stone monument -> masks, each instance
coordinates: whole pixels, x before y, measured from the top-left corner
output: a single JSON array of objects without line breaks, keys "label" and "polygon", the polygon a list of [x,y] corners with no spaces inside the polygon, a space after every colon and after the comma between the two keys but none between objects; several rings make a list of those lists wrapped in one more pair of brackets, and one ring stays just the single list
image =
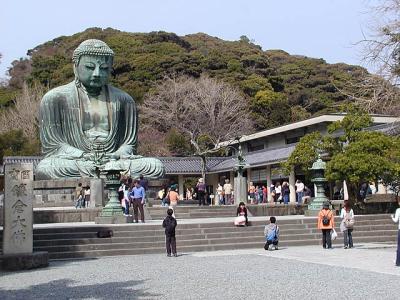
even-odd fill
[{"label": "stone monument", "polygon": [[243,176],[244,169],[246,165],[246,164],[242,151],[241,145],[239,143],[237,159],[238,161],[236,165],[235,166],[235,171],[237,171],[237,175],[234,179],[234,195],[235,203],[237,206],[241,202],[247,203],[247,182],[246,177]]},{"label": "stone monument", "polygon": [[116,158],[119,168],[126,174],[136,177],[142,175],[148,178],[155,178],[162,177],[164,173],[164,167],[158,159],[142,157],[136,154],[138,123],[138,115],[135,102],[127,93],[108,84],[113,62],[114,52],[107,44],[100,40],[90,39],[83,42],[74,50],[72,59],[74,64],[75,81],[51,90],[43,96],[40,106],[40,136],[44,158],[38,165],[36,169],[36,180],[42,180],[87,177],[99,177],[103,167],[112,157]]},{"label": "stone monument", "polygon": [[33,163],[21,163],[19,164],[5,164],[5,190],[4,207],[3,211],[4,215],[3,244],[2,268],[10,270],[29,269],[48,265],[48,252],[33,252],[33,189],[32,185],[33,179]]},{"label": "stone monument", "polygon": [[328,181],[325,177],[326,163],[321,159],[320,155],[318,155],[318,159],[315,161],[310,169],[313,177],[311,181],[315,184],[316,188],[315,195],[311,202],[308,206],[308,210],[305,213],[305,215],[312,216],[317,216],[322,207],[323,203],[329,201],[325,194],[324,184]]}]

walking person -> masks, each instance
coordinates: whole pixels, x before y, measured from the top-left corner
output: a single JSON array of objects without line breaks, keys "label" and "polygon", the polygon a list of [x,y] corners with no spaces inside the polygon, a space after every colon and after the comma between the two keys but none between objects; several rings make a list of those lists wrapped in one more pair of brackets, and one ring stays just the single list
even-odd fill
[{"label": "walking person", "polygon": [[354,223],[354,213],[347,199],[344,202],[344,206],[341,210],[340,217],[342,220],[340,225],[340,229],[343,233],[344,241],[344,249],[351,248],[353,248],[353,243],[352,234]]},{"label": "walking person", "polygon": [[203,206],[207,205],[205,204],[206,186],[203,178],[199,178],[196,186],[197,188],[197,192],[198,196],[199,206],[203,205]]},{"label": "walking person", "polygon": [[269,246],[273,245],[275,250],[278,250],[279,234],[279,228],[276,223],[276,218],[272,216],[271,218],[270,216],[270,224],[266,225],[264,230],[264,234],[266,241],[264,248],[266,250],[271,250],[273,249]]},{"label": "walking person", "polygon": [[135,223],[138,223],[138,209],[140,212],[142,224],[143,223],[145,222],[144,217],[144,210],[143,206],[145,202],[145,191],[143,187],[140,184],[138,180],[134,180],[134,186],[130,194],[132,201],[134,213],[134,217]]},{"label": "walking person", "polygon": [[176,244],[175,229],[177,225],[176,219],[172,216],[173,214],[173,209],[169,208],[167,211],[167,215],[163,222],[162,226],[165,228],[166,248],[168,258],[169,257],[171,257],[171,252],[174,257],[177,257]]},{"label": "walking person", "polygon": [[[394,216],[392,213],[391,217],[394,223],[399,223],[398,237],[397,246],[396,266],[400,266],[400,208],[397,208],[397,209]],[[400,205],[400,200],[399,203]]]},{"label": "walking person", "polygon": [[318,215],[318,219],[317,228],[321,230],[322,230],[322,244],[324,249],[329,248],[327,249],[332,249],[331,231],[334,227],[334,217],[332,212],[329,208],[330,204],[327,201],[323,203],[323,207],[320,211]]}]

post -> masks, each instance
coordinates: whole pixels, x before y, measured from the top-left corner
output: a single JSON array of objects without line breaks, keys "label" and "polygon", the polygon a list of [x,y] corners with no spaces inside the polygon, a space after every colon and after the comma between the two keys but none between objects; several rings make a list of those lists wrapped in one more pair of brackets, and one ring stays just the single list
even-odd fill
[{"label": "post", "polygon": [[295,173],[294,168],[292,168],[289,175],[289,180],[290,198],[290,203],[294,203],[296,202],[296,198],[295,181]]},{"label": "post", "polygon": [[183,176],[184,175],[180,174],[178,176],[178,192],[180,196],[180,200],[182,200],[185,196],[184,185],[184,181]]},{"label": "post", "polygon": [[266,168],[266,173],[267,189],[267,201],[268,203],[271,202],[272,199],[270,187],[272,183],[272,182],[271,165],[267,165]]}]

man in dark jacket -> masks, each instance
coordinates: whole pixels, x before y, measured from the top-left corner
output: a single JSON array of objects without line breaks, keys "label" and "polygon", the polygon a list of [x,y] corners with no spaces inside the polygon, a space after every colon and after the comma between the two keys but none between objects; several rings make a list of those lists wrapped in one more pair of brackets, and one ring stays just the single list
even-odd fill
[{"label": "man in dark jacket", "polygon": [[171,258],[171,252],[176,257],[177,257],[176,244],[175,229],[177,225],[176,219],[172,216],[173,214],[173,209],[168,209],[167,211],[167,215],[163,222],[162,226],[165,228],[166,244],[167,256]]}]

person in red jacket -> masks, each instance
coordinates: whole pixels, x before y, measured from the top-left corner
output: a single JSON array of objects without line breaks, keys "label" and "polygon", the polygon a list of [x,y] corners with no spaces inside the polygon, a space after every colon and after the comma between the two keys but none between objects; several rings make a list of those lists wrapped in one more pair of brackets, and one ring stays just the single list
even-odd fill
[{"label": "person in red jacket", "polygon": [[318,215],[318,219],[317,228],[322,230],[322,244],[324,249],[329,248],[327,249],[332,249],[331,232],[331,231],[334,227],[334,216],[332,212],[329,208],[330,205],[329,202],[323,202],[323,207],[320,211]]}]

